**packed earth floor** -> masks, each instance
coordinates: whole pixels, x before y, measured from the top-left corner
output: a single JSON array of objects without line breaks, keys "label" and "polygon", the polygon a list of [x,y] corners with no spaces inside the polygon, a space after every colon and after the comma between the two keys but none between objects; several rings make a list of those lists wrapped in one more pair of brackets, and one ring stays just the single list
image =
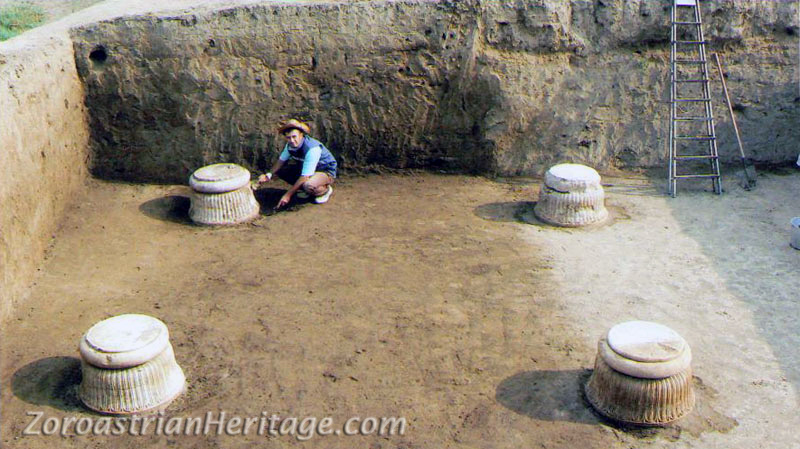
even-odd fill
[{"label": "packed earth floor", "polygon": [[[201,228],[187,223],[188,187],[140,185],[92,181],[84,197],[78,199],[57,233],[33,287],[2,327],[1,446],[32,448],[242,447],[409,448],[721,448],[800,447],[797,391],[800,387],[799,252],[789,246],[790,218],[800,214],[800,171],[761,174],[756,191],[744,192],[729,175],[724,196],[682,186],[676,199],[665,197],[662,182],[638,175],[604,178],[613,222],[593,229],[558,229],[530,221],[539,181],[530,179],[501,180],[416,173],[351,177],[340,181],[328,205],[298,204],[283,213],[270,211],[285,186],[275,183],[258,193],[263,213],[254,223],[230,228]],[[178,361],[187,375],[188,390],[167,408],[167,417],[193,417],[224,411],[230,416],[332,417],[336,429],[351,417],[404,417],[408,424],[403,435],[313,435],[307,442],[288,435],[103,435],[23,435],[37,411],[45,418],[100,417],[81,407],[75,390],[80,380],[78,341],[91,324],[121,313],[145,313],[166,322]],[[593,365],[597,341],[613,324],[632,319],[657,321],[678,331],[691,344],[698,404],[694,413],[671,427],[655,430],[616,428],[592,412],[581,393]]]}]

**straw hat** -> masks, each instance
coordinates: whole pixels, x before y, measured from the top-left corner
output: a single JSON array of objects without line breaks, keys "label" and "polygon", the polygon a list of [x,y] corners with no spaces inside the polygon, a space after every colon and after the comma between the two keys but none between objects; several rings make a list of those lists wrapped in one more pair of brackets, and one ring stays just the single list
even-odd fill
[{"label": "straw hat", "polygon": [[279,127],[278,132],[282,134],[286,131],[292,129],[297,129],[307,135],[310,131],[310,127],[306,124],[295,119],[291,119],[286,122]]}]

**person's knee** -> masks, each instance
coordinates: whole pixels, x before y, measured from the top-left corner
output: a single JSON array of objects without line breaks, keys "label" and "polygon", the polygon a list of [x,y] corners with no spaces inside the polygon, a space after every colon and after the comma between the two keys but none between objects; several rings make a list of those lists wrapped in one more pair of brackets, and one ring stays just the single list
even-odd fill
[{"label": "person's knee", "polygon": [[312,195],[318,196],[324,194],[326,190],[326,186],[323,186],[308,182],[303,183],[303,189],[308,193]]}]

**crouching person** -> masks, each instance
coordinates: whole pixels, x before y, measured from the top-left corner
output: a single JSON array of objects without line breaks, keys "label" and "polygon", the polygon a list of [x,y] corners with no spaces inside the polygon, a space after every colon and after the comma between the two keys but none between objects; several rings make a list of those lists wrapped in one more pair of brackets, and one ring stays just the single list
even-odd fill
[{"label": "crouching person", "polygon": [[291,185],[290,189],[282,196],[277,206],[278,209],[288,204],[295,193],[301,198],[313,195],[315,203],[320,204],[327,202],[333,192],[332,185],[336,177],[337,163],[330,151],[320,142],[308,136],[310,129],[308,125],[293,118],[281,126],[278,131],[284,136],[287,142],[281,154],[268,173],[261,175],[258,180],[258,185],[271,181],[274,174]]}]

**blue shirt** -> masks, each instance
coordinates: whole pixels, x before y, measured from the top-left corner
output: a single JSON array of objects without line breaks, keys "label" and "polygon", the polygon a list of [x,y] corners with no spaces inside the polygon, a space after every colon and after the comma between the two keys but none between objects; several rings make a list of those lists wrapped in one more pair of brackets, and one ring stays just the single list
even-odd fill
[{"label": "blue shirt", "polygon": [[293,148],[287,143],[279,157],[280,160],[285,162],[290,159],[302,162],[301,176],[310,176],[317,172],[325,172],[336,178],[337,163],[335,159],[328,149],[321,142],[305,135],[299,147]]}]

